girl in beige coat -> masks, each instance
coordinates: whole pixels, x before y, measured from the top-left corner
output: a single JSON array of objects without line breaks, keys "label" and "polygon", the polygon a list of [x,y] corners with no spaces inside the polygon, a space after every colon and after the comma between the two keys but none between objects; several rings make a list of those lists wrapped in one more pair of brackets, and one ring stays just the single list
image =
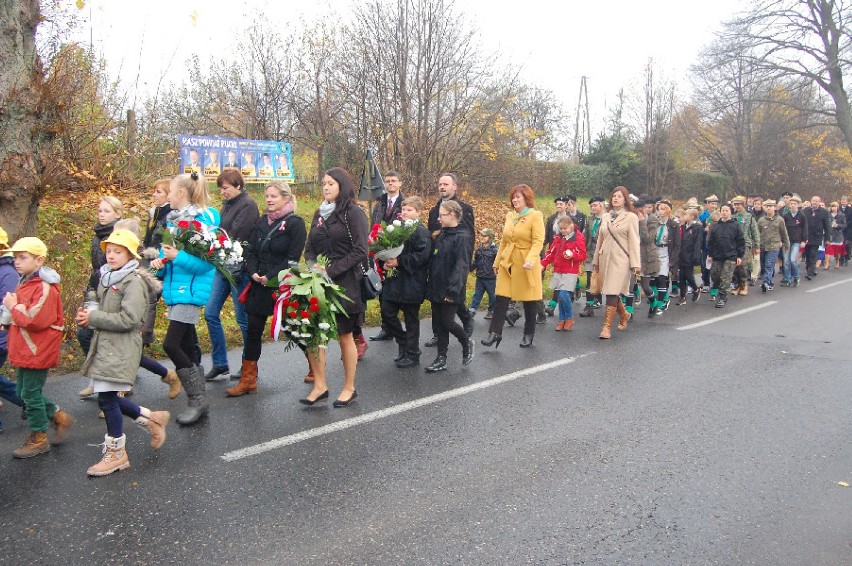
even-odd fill
[{"label": "girl in beige coat", "polygon": [[641,269],[638,218],[633,211],[628,190],[621,186],[615,188],[610,197],[610,212],[604,215],[597,242],[593,262],[593,270],[599,272],[602,284],[601,292],[606,296],[606,307],[604,324],[599,337],[603,339],[610,339],[611,329],[616,311],[620,316],[618,330],[625,330],[631,317],[620,300],[620,294],[630,294],[631,276],[640,274]]},{"label": "girl in beige coat", "polygon": [[544,220],[541,212],[532,208],[534,204],[534,193],[528,185],[523,184],[513,187],[510,193],[510,201],[514,210],[506,214],[502,238],[494,264],[494,271],[497,276],[496,285],[496,300],[488,338],[481,341],[482,345],[498,347],[502,337],[502,331],[510,301],[514,300],[523,302],[525,315],[524,336],[520,346],[524,348],[531,346],[534,337],[537,307],[542,298],[542,270],[540,258],[544,240]]},{"label": "girl in beige coat", "polygon": [[100,268],[97,290],[99,305],[97,309],[80,309],[74,319],[81,328],[91,328],[94,332],[91,346],[81,372],[93,380],[94,391],[98,393],[98,403],[105,416],[107,428],[101,461],[89,468],[86,473],[91,476],[104,476],[130,466],[125,446],[126,436],[123,431],[122,416],[128,416],[151,434],[151,447],[160,448],[165,440],[166,428],[170,415],[168,411],[152,411],[117,395],[122,391],[127,391],[133,385],[142,352],[142,338],[140,330],[148,305],[148,286],[137,272],[139,240],[131,230],[117,228],[100,245],[106,259],[105,265]]}]

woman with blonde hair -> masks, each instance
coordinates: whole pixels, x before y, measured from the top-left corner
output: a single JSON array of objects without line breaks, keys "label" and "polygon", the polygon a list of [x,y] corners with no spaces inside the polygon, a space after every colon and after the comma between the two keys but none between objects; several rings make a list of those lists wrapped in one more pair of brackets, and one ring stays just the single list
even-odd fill
[{"label": "woman with blonde hair", "polygon": [[304,220],[296,214],[296,198],[287,183],[276,181],[268,184],[265,191],[266,213],[257,220],[249,236],[246,257],[246,271],[250,278],[249,288],[245,297],[245,311],[247,315],[247,337],[244,344],[242,366],[239,383],[225,391],[229,398],[257,392],[257,364],[261,353],[263,332],[268,318],[272,315],[275,302],[273,295],[275,289],[266,286],[270,279],[276,279],[280,271],[298,263],[304,248],[307,234]]},{"label": "woman with blonde hair", "polygon": [[604,217],[599,234],[593,261],[593,270],[600,274],[601,284],[601,293],[606,296],[606,307],[604,323],[599,338],[608,340],[611,336],[611,328],[617,311],[620,316],[618,330],[625,330],[631,317],[620,300],[620,295],[630,293],[631,277],[639,274],[641,270],[638,217],[633,211],[629,192],[624,186],[618,186],[611,192],[609,211]]},{"label": "woman with blonde hair", "polygon": [[[160,251],[160,258],[153,260],[150,265],[158,270],[157,277],[163,280],[163,297],[168,309],[169,324],[163,344],[164,350],[174,364],[179,378],[188,398],[188,408],[177,416],[176,421],[182,425],[191,425],[207,414],[209,409],[206,399],[204,374],[200,364],[200,352],[196,330],[201,314],[201,310],[210,297],[215,269],[211,263],[170,245],[163,244]],[[176,226],[180,221],[198,221],[208,229],[218,228],[220,217],[216,208],[209,207],[209,195],[205,178],[197,173],[177,175],[170,184],[168,200],[173,210],[168,217],[168,227]]]}]

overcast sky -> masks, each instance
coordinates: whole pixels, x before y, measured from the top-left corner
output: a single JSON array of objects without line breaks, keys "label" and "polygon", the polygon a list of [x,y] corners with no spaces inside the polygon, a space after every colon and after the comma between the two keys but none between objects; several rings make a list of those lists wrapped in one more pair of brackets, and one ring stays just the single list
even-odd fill
[{"label": "overcast sky", "polygon": [[[572,115],[576,107],[581,76],[587,76],[594,132],[601,124],[608,104],[612,104],[620,87],[628,90],[639,82],[646,61],[652,57],[669,77],[677,81],[684,97],[689,87],[685,74],[703,46],[709,43],[723,22],[747,5],[743,0],[686,1],[680,0],[612,0],[601,2],[570,0],[526,0],[522,2],[496,2],[492,0],[458,0],[456,5],[478,29],[482,46],[488,51],[499,50],[507,60],[522,67],[522,76],[529,82],[554,91]],[[317,18],[329,12],[346,13],[357,0],[282,1],[232,0],[141,0],[87,0],[79,36],[87,43],[91,37],[95,48],[107,58],[111,69],[127,86],[138,85],[139,96],[154,92],[159,81],[180,81],[186,74],[183,63],[192,53],[204,58],[229,56],[229,44],[261,13],[271,22],[280,23],[283,36],[291,32],[294,21]]]}]

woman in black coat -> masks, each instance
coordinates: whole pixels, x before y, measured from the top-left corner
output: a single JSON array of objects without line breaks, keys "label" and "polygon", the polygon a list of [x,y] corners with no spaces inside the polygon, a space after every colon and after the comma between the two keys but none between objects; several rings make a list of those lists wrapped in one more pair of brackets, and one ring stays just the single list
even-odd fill
[{"label": "woman in black coat", "polygon": [[[427,229],[421,223],[412,235],[406,240],[403,250],[399,256],[384,262],[384,268],[393,268],[397,271],[394,276],[385,278],[381,298],[381,307],[382,327],[394,338],[398,345],[398,354],[394,361],[399,368],[406,368],[418,365],[421,352],[419,345],[419,308],[425,299],[428,267],[432,249],[431,237]],[[403,200],[401,206],[401,221],[420,219],[424,208],[422,199],[414,196]],[[398,315],[402,310],[405,321],[405,330],[401,325]]]},{"label": "woman in black coat", "polygon": [[472,246],[469,233],[464,227],[458,227],[463,211],[456,201],[446,201],[440,205],[439,218],[442,228],[435,241],[430,266],[426,295],[431,304],[438,354],[434,362],[425,368],[428,373],[447,370],[447,355],[450,332],[458,339],[463,349],[463,365],[468,365],[473,357],[473,342],[468,336],[463,327],[454,320],[459,305],[464,303],[466,296],[466,282],[470,267],[470,250]]},{"label": "woman in black coat", "polygon": [[[362,268],[367,256],[367,239],[369,228],[367,217],[355,199],[355,184],[348,172],[341,168],[331,168],[323,177],[323,194],[325,198],[314,215],[305,250],[305,258],[310,264],[314,263],[319,255],[325,255],[330,261],[328,267],[316,266],[326,272],[333,282],[341,286],[348,300],[343,300],[342,305],[347,314],[337,314],[338,333],[344,370],[344,382],[340,397],[332,404],[335,408],[348,406],[356,397],[355,378],[357,362],[357,351],[353,336],[354,327],[363,325],[366,308],[361,298],[360,283],[363,273]],[[308,350],[309,361],[314,378],[314,386],[306,398],[299,400],[304,404],[311,405],[328,397],[325,369],[326,363],[326,349]]]},{"label": "woman in black coat", "polygon": [[273,295],[274,289],[265,286],[269,280],[277,278],[280,271],[298,263],[306,240],[306,229],[304,220],[295,214],[296,200],[290,188],[284,182],[273,182],[268,185],[265,191],[267,211],[255,224],[247,241],[246,272],[251,276],[245,305],[248,321],[240,381],[236,386],[226,390],[227,396],[232,397],[257,392],[257,362],[261,354],[262,336],[268,317],[272,314],[275,302]]}]

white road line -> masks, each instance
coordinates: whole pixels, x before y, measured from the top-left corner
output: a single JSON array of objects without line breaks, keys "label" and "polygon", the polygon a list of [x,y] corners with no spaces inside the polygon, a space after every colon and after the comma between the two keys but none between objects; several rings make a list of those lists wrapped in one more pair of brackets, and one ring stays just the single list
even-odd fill
[{"label": "white road line", "polygon": [[847,283],[852,282],[852,278],[847,279],[828,284],[815,288],[806,291],[806,293],[811,293],[816,292],[838,285]]},{"label": "white road line", "polygon": [[595,352],[589,352],[579,355],[562,359],[528,368],[480,382],[400,404],[366,414],[311,429],[226,453],[220,457],[225,461],[230,462],[294,444],[309,439],[336,432],[446,400],[491,387],[544,371],[572,363],[579,359]]},{"label": "white road line", "polygon": [[718,322],[771,306],[777,303],[779,301],[769,301],[764,303],[740,310],[735,312],[720,316],[700,322],[676,328],[678,330],[689,330]]}]

